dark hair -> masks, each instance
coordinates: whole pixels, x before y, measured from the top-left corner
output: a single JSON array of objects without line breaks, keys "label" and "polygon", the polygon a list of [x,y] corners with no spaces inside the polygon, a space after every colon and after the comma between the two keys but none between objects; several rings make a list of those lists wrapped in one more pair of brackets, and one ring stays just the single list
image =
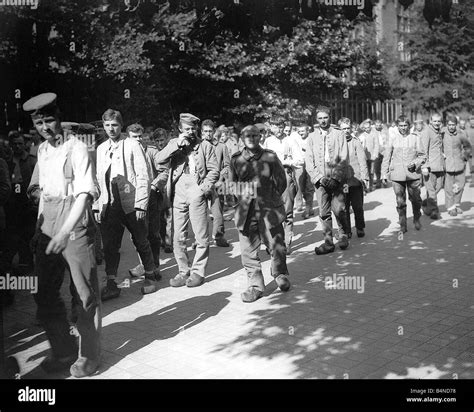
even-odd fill
[{"label": "dark hair", "polygon": [[201,130],[204,126],[208,126],[212,128],[213,129],[217,128],[215,127],[215,123],[212,120],[208,119],[204,119],[206,120],[202,121],[201,126]]},{"label": "dark hair", "polygon": [[405,121],[408,125],[409,127],[411,124],[410,120],[407,116],[403,115],[402,115],[397,118],[396,123],[396,124],[398,127],[399,123],[405,123]]},{"label": "dark hair", "polygon": [[458,121],[456,116],[452,115],[448,115],[446,118],[446,123],[451,122],[455,122],[453,123],[458,124]]},{"label": "dark hair", "polygon": [[102,120],[103,122],[112,120],[116,120],[121,124],[119,125],[123,126],[123,119],[121,114],[119,111],[112,109],[107,109],[102,116]]},{"label": "dark hair", "polygon": [[126,130],[127,134],[130,132],[135,133],[144,133],[144,129],[143,126],[137,123],[131,125],[129,125]]},{"label": "dark hair", "polygon": [[158,128],[154,130],[151,137],[152,140],[158,140],[159,138],[163,138],[168,139],[168,131],[162,128]]},{"label": "dark hair", "polygon": [[315,112],[316,116],[319,112],[327,113],[326,114],[330,115],[330,108],[326,106],[321,105],[317,107]]}]

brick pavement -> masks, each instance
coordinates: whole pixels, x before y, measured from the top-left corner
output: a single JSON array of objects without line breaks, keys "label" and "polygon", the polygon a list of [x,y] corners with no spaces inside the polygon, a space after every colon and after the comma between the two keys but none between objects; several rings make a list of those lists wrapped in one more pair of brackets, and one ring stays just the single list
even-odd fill
[{"label": "brick pavement", "polygon": [[[452,218],[445,211],[443,190],[439,196],[443,219],[435,222],[423,216],[421,232],[415,231],[411,222],[411,205],[408,210],[410,220],[408,233],[400,240],[397,236],[395,198],[391,188],[377,190],[366,196],[366,238],[352,240],[349,250],[317,257],[312,250],[323,241],[317,217],[304,221],[297,214],[293,252],[288,258],[293,288],[285,294],[279,291],[269,275],[269,261],[265,251],[261,252],[267,288],[264,298],[252,304],[241,303],[240,296],[246,285],[246,277],[241,265],[237,234],[232,222],[226,222],[227,236],[232,243],[229,249],[212,247],[207,282],[199,288],[170,288],[168,280],[176,274],[176,264],[171,255],[163,254],[161,290],[145,297],[140,294],[141,280],[128,280],[127,270],[139,262],[128,237],[124,236],[119,278],[123,287],[121,298],[103,304],[103,365],[92,379],[117,378],[321,378],[422,378],[465,379],[474,377],[474,305],[472,298],[474,289],[472,248],[474,220],[474,185],[466,186],[462,204],[464,215]],[[19,358],[23,378],[47,378],[38,365],[47,353],[49,347],[41,328],[35,325],[33,297],[27,292],[19,292],[15,304],[5,312],[7,352]],[[363,289],[355,283],[345,285],[356,289],[327,288],[327,277],[334,277],[337,286],[351,275],[365,281]],[[69,374],[49,375],[54,378],[70,378]],[[68,283],[66,279],[63,293],[68,297]]]}]

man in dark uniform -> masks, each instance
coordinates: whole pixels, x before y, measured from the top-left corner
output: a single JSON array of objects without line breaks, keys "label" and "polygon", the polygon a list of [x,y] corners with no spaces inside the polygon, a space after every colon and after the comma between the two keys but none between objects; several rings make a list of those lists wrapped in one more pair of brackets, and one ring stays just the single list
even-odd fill
[{"label": "man in dark uniform", "polygon": [[290,287],[286,258],[285,234],[283,224],[286,218],[286,213],[282,195],[286,188],[286,173],[276,153],[260,146],[260,130],[254,125],[243,128],[241,137],[245,146],[243,150],[235,153],[231,158],[230,173],[230,187],[238,188],[234,194],[238,197],[239,201],[235,211],[235,221],[239,234],[242,263],[247,272],[248,280],[248,289],[240,295],[244,302],[253,302],[263,295],[265,287],[260,260],[258,255],[262,239],[271,255],[271,273],[280,289],[286,292]]},{"label": "man in dark uniform", "polygon": [[[68,135],[62,130],[54,93],[44,93],[29,100],[23,105],[23,109],[31,114],[32,121],[37,131],[45,140],[38,148],[38,161],[31,180],[30,187],[39,189],[40,198],[39,203],[38,232],[35,243],[36,261],[36,273],[38,277],[38,291],[35,297],[38,308],[37,316],[44,328],[52,349],[52,356],[45,359],[40,365],[48,372],[56,372],[70,367],[71,374],[75,377],[83,377],[93,374],[99,366],[100,352],[101,306],[94,249],[95,229],[91,209],[91,203],[98,198],[94,167],[87,145],[72,134]],[[78,350],[74,336],[70,335],[70,330],[65,307],[60,291],[66,266],[68,267],[75,287],[76,298],[77,328],[80,337]]]}]

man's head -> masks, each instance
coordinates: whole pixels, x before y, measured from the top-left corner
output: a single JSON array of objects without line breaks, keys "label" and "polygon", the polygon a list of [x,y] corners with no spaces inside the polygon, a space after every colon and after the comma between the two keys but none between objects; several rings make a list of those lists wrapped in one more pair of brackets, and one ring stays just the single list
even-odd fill
[{"label": "man's head", "polygon": [[351,131],[352,133],[351,120],[348,118],[344,117],[339,120],[338,124],[340,128],[343,132],[345,137],[348,141],[352,139],[352,136]]},{"label": "man's head", "polygon": [[449,133],[456,133],[456,132],[458,121],[455,115],[448,115],[446,119],[446,125]]},{"label": "man's head", "polygon": [[376,119],[378,120],[375,120],[374,125],[376,130],[378,131],[382,131],[383,129],[383,124],[381,120],[380,119]]},{"label": "man's head", "polygon": [[361,125],[361,128],[364,132],[369,133],[371,132],[371,129],[372,123],[370,119],[366,119]]},{"label": "man's head", "polygon": [[281,138],[284,136],[284,132],[285,124],[284,119],[279,117],[275,117],[270,120],[270,129],[271,131],[276,137]]},{"label": "man's head", "polygon": [[103,126],[106,133],[109,138],[113,140],[116,140],[120,138],[121,133],[123,125],[123,121],[121,113],[119,111],[112,109],[107,109],[102,116]]},{"label": "man's head", "polygon": [[202,122],[201,127],[201,135],[204,140],[211,141],[213,140],[215,131],[215,125],[213,121],[209,119],[207,119]]},{"label": "man's head", "polygon": [[168,143],[169,139],[169,135],[168,133],[165,129],[161,128],[156,128],[158,129],[154,130],[151,138],[152,140],[156,145],[158,149],[158,150],[162,150]]},{"label": "man's head", "polygon": [[423,118],[419,117],[417,117],[414,122],[415,131],[420,132],[423,130],[424,126],[424,122]]},{"label": "man's head", "polygon": [[180,133],[184,134],[188,140],[193,140],[197,139],[198,135],[199,125],[200,119],[197,117],[189,113],[181,113],[180,116],[179,129]]},{"label": "man's head", "polygon": [[61,135],[62,131],[60,119],[60,113],[56,103],[57,94],[51,93],[43,93],[32,98],[23,104],[23,110],[30,114],[34,126],[39,135],[49,142],[53,142],[57,139],[57,135]]},{"label": "man's head", "polygon": [[329,128],[330,124],[330,110],[328,107],[324,106],[318,106],[316,110],[316,119],[318,127],[325,129]]},{"label": "man's head", "polygon": [[396,122],[398,129],[401,135],[405,136],[409,134],[410,125],[410,121],[407,116],[402,115],[400,116],[399,116]]},{"label": "man's head", "polygon": [[436,131],[439,131],[441,127],[442,121],[442,116],[438,113],[434,113],[436,114],[431,115],[430,122],[433,127]]},{"label": "man's head", "polygon": [[17,131],[13,131],[9,133],[9,143],[13,151],[14,155],[19,156],[23,154],[26,150],[26,146],[24,136],[18,132]]},{"label": "man's head", "polygon": [[304,123],[300,123],[297,127],[297,132],[303,140],[307,138],[309,134],[309,127],[308,125]]},{"label": "man's head", "polygon": [[258,128],[254,125],[251,125],[244,127],[241,132],[241,137],[246,148],[251,151],[255,151],[259,146],[260,138],[260,132]]},{"label": "man's head", "polygon": [[291,134],[292,130],[292,123],[290,122],[285,122],[283,131],[284,135],[288,137]]},{"label": "man's head", "polygon": [[139,141],[140,143],[142,140],[143,135],[144,133],[144,127],[137,123],[134,124],[130,125],[129,125],[126,130],[128,137]]},{"label": "man's head", "polygon": [[466,120],[462,119],[460,121],[459,119],[458,125],[461,130],[465,130],[466,128]]}]

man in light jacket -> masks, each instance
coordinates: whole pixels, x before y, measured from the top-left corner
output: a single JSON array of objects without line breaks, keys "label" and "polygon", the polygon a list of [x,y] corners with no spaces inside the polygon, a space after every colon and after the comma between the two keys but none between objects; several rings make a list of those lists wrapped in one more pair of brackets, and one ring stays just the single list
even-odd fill
[{"label": "man in light jacket", "polygon": [[151,182],[150,172],[145,153],[139,142],[134,139],[129,139],[121,133],[123,122],[120,112],[109,108],[102,116],[104,128],[109,138],[97,147],[97,179],[100,190],[100,196],[93,206],[95,218],[100,224],[104,248],[105,270],[107,277],[107,284],[102,293],[102,301],[118,297],[121,291],[115,282],[120,261],[120,248],[125,226],[129,230],[134,244],[140,257],[145,270],[145,283],[141,290],[143,294],[155,292],[157,288],[155,275],[159,277],[159,271],[155,266],[153,255],[148,238],[148,224],[147,213]]},{"label": "man in light jacket", "polygon": [[382,166],[382,178],[385,185],[390,178],[396,197],[397,209],[399,216],[400,234],[407,232],[406,197],[406,192],[408,191],[409,198],[412,204],[415,229],[420,231],[421,227],[420,219],[421,215],[421,201],[420,190],[421,184],[419,171],[426,161],[426,157],[419,136],[409,132],[410,128],[410,123],[408,118],[404,116],[400,116],[397,121],[398,131],[394,132],[390,135]]},{"label": "man in light jacket", "polygon": [[315,248],[315,254],[320,255],[330,253],[335,250],[332,232],[332,212],[334,213],[340,229],[338,246],[344,250],[349,246],[347,234],[348,226],[343,188],[347,180],[348,170],[348,151],[347,142],[342,131],[338,128],[331,126],[329,121],[330,111],[328,107],[317,107],[316,116],[318,124],[313,133],[309,134],[305,163],[312,182],[316,187],[317,198],[320,210],[320,218],[323,229],[324,243],[320,246]]},{"label": "man in light jacket", "polygon": [[421,142],[423,146],[423,150],[426,155],[426,162],[422,169],[423,178],[427,191],[427,198],[424,202],[423,212],[435,220],[440,218],[437,197],[438,193],[444,187],[445,169],[445,164],[443,152],[443,146],[441,126],[442,124],[442,116],[436,113],[431,116],[430,125],[421,131]]},{"label": "man in light jacket", "polygon": [[369,175],[369,185],[368,190],[371,191],[374,189],[374,183],[375,163],[379,156],[380,152],[379,136],[372,128],[372,124],[370,119],[367,119],[361,126],[363,133],[359,137],[365,150],[367,162],[367,167]]},{"label": "man in light jacket", "polygon": [[470,158],[472,153],[472,148],[470,143],[465,134],[461,131],[457,130],[457,118],[454,116],[448,116],[447,121],[447,129],[443,135],[443,145],[446,164],[445,189],[446,205],[449,215],[456,216],[463,213],[460,205],[466,178],[465,174],[466,164]]}]

